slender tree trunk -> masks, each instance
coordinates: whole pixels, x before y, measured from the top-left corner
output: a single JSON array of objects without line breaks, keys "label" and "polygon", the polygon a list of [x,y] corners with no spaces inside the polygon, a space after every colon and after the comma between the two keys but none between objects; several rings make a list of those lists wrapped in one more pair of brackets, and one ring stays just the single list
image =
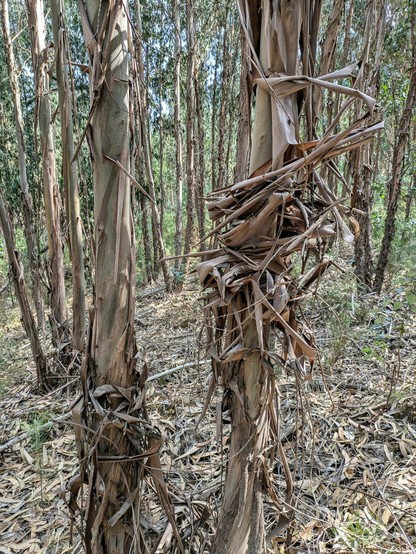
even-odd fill
[{"label": "slender tree trunk", "polygon": [[[181,36],[180,7],[180,0],[174,0],[174,10],[175,42],[175,50],[174,54],[175,58],[174,81],[174,110],[175,144],[176,176],[176,213],[175,236],[175,256],[180,256],[182,253],[183,231],[183,219],[182,215],[183,207],[183,151],[182,132],[181,109],[181,95],[180,86],[181,64],[182,53]],[[175,267],[177,271],[180,266],[180,260],[178,257],[175,262]]]},{"label": "slender tree trunk", "polygon": [[250,151],[251,143],[251,108],[250,104],[251,94],[250,89],[252,85],[249,78],[249,50],[247,42],[243,32],[241,30],[241,47],[242,55],[239,94],[239,116],[237,136],[236,171],[235,178],[236,182],[240,182],[248,177]]},{"label": "slender tree trunk", "polygon": [[28,16],[37,105],[36,118],[39,128],[43,172],[45,215],[48,238],[49,262],[51,298],[50,297],[53,338],[56,345],[65,344],[68,340],[69,331],[67,321],[67,310],[66,306],[62,239],[60,222],[61,206],[60,192],[56,176],[56,165],[49,93],[49,81],[47,59],[46,36],[43,0],[27,0]]},{"label": "slender tree trunk", "polygon": [[227,116],[230,100],[230,86],[232,67],[232,56],[231,52],[232,46],[232,35],[233,31],[229,24],[229,16],[230,8],[227,7],[224,17],[223,39],[222,48],[222,64],[221,87],[221,96],[218,121],[218,134],[217,157],[217,172],[216,189],[220,189],[224,187],[227,170],[226,150],[227,128]]},{"label": "slender tree trunk", "polygon": [[196,68],[196,62],[195,58],[196,52],[195,25],[195,11],[194,0],[186,0],[186,15],[187,27],[186,31],[187,39],[187,75],[186,80],[187,86],[186,103],[187,107],[186,126],[186,166],[187,188],[187,196],[186,211],[187,215],[185,235],[184,254],[188,254],[191,250],[191,246],[194,239],[195,227],[195,208],[196,186],[195,163],[195,130],[196,108],[194,84],[194,76]]},{"label": "slender tree trunk", "polygon": [[195,159],[197,167],[195,172],[196,176],[196,192],[195,203],[198,225],[198,232],[200,244],[199,246],[200,250],[205,250],[205,245],[204,238],[206,234],[205,227],[205,206],[204,202],[205,188],[205,161],[204,144],[205,140],[204,123],[204,115],[201,95],[200,76],[199,67],[195,73],[194,82],[196,117],[196,146]]},{"label": "slender tree trunk", "polygon": [[83,351],[85,343],[85,288],[84,259],[82,243],[82,231],[80,209],[77,163],[74,159],[74,139],[72,105],[72,98],[68,72],[67,46],[64,17],[64,0],[51,0],[50,4],[51,10],[56,62],[56,72],[61,123],[62,152],[63,160],[63,178],[65,190],[67,215],[69,226],[69,241],[72,265],[73,297],[73,321],[72,344],[75,350]]},{"label": "slender tree trunk", "polygon": [[163,116],[162,91],[164,84],[161,78],[160,80],[159,85],[159,95],[158,93],[159,104],[158,109],[159,107],[159,180],[160,202],[160,224],[162,236],[163,237],[164,222],[164,218],[166,206],[166,199],[164,179],[164,135]]},{"label": "slender tree trunk", "polygon": [[217,161],[215,144],[216,146],[217,126],[217,119],[218,85],[218,77],[220,61],[220,50],[218,44],[215,50],[214,75],[212,90],[211,117],[211,131],[210,135],[211,143],[211,191],[214,191],[216,187],[217,171],[217,166],[216,161]]},{"label": "slender tree trunk", "polygon": [[409,134],[410,123],[416,104],[416,49],[413,43],[413,56],[411,73],[409,83],[409,89],[404,109],[395,135],[396,141],[394,146],[392,162],[392,171],[388,186],[388,199],[387,214],[385,222],[384,233],[376,270],[373,288],[380,295],[383,284],[386,270],[396,230],[396,219],[399,203],[402,185],[403,170],[405,155]]},{"label": "slender tree trunk", "polygon": [[[366,293],[371,289],[372,273],[371,223],[371,191],[372,173],[370,163],[370,146],[368,145],[361,150],[350,152],[350,169],[353,185],[351,199],[351,207],[359,210],[356,217],[360,227],[359,233],[355,238],[354,246],[355,258],[355,273],[357,281],[357,286],[360,291]],[[370,84],[367,72],[371,41],[375,17],[375,8],[373,0],[367,2],[366,8],[361,57],[361,64],[355,86],[361,90],[369,88]],[[355,117],[358,118],[362,109],[362,101],[356,104]],[[383,29],[377,30],[383,35]]]},{"label": "slender tree trunk", "polygon": [[13,277],[14,290],[19,303],[23,325],[30,343],[33,358],[35,363],[37,376],[37,382],[40,389],[44,389],[47,375],[47,361],[44,355],[39,338],[35,321],[30,305],[27,294],[23,272],[23,266],[19,258],[19,253],[16,248],[10,217],[4,201],[2,193],[0,191],[0,222]]},{"label": "slender tree trunk", "polygon": [[[172,289],[171,277],[168,265],[165,259],[166,255],[157,203],[150,147],[150,142],[147,125],[148,119],[147,106],[145,90],[145,80],[143,63],[142,58],[142,34],[140,1],[136,0],[136,12],[137,22],[136,31],[135,52],[133,58],[135,66],[135,73],[136,77],[134,85],[136,88],[136,94],[139,106],[140,129],[139,148],[141,152],[140,156],[144,165],[144,171],[148,185],[149,191],[149,196],[151,201],[152,227],[154,235],[154,241],[155,257],[154,262],[161,266],[166,288],[168,292]],[[161,259],[159,263],[158,255]]]},{"label": "slender tree trunk", "polygon": [[[334,0],[332,6],[328,24],[324,36],[324,41],[322,47],[319,74],[324,75],[332,71],[335,58],[336,47],[338,42],[339,30],[342,14],[345,7],[345,0]],[[317,119],[316,121],[317,114],[321,113],[322,97],[322,92],[318,86],[313,93],[314,103],[313,109],[314,111],[314,119],[313,123],[314,127],[314,133],[316,136],[316,129]]]},{"label": "slender tree trunk", "polygon": [[144,264],[145,268],[146,280],[148,284],[152,283],[154,279],[153,272],[152,257],[151,240],[151,236],[149,232],[149,223],[148,202],[144,195],[140,192],[140,205],[142,237],[143,241],[144,257]]},{"label": "slender tree trunk", "polygon": [[24,230],[27,247],[31,276],[31,282],[38,324],[45,335],[45,326],[43,306],[41,286],[40,267],[36,244],[36,234],[34,226],[33,201],[29,188],[26,167],[26,152],[24,132],[24,124],[21,107],[20,92],[16,69],[14,53],[10,33],[8,2],[7,0],[2,0],[1,5],[3,25],[3,39],[14,108],[15,124],[18,153],[20,186],[22,201],[24,224]]}]

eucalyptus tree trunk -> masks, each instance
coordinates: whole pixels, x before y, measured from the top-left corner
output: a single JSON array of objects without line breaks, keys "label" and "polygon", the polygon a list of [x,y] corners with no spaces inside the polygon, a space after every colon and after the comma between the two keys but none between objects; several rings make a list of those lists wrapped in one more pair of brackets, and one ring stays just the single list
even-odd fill
[{"label": "eucalyptus tree trunk", "polygon": [[[257,554],[265,551],[265,536],[263,506],[264,480],[262,460],[276,416],[273,403],[269,402],[274,393],[274,380],[271,376],[262,352],[267,347],[268,329],[264,330],[263,339],[266,343],[261,345],[258,330],[258,322],[250,316],[250,306],[241,303],[242,347],[246,353],[241,361],[227,365],[223,375],[223,382],[231,386],[232,393],[230,411],[232,417],[229,457],[221,515],[213,547],[212,554]],[[257,47],[258,62],[268,78],[276,74],[297,75],[298,51],[302,18],[302,11],[300,3],[283,2],[279,11],[273,14],[267,0],[249,1],[245,22],[250,24],[253,34],[252,38]],[[258,87],[257,91],[249,174],[255,175],[267,168],[277,169],[282,167],[286,152],[292,150],[286,138],[294,138],[298,127],[298,113],[296,95],[285,97],[281,103],[276,103],[268,91]],[[279,38],[286,47],[281,50],[277,47],[276,34],[278,28],[281,34]],[[263,226],[262,233],[266,236],[271,233]]]},{"label": "eucalyptus tree trunk", "polygon": [[[327,238],[336,235],[338,229],[344,240],[351,243],[354,238],[343,218],[358,226],[349,210],[335,197],[322,178],[318,167],[335,159],[345,152],[364,145],[383,122],[365,125],[374,112],[375,100],[355,89],[333,82],[350,76],[352,67],[347,67],[323,78],[315,77],[315,59],[322,1],[318,0],[307,2],[256,0],[239,0],[238,4],[245,34],[250,47],[250,60],[253,70],[249,75],[251,88],[256,88],[256,102],[248,178],[212,193],[208,208],[214,227],[211,233],[217,247],[206,254],[196,269],[207,295],[206,311],[208,342],[207,348],[212,357],[214,377],[224,388],[222,410],[230,412],[231,424],[228,465],[217,531],[211,550],[212,554],[257,554],[273,548],[272,540],[284,531],[293,515],[293,484],[279,435],[277,380],[273,364],[294,372],[297,380],[310,376],[316,354],[313,340],[296,315],[296,309],[305,292],[331,264],[330,259],[323,259]],[[345,117],[338,132],[331,134],[342,113],[329,126],[317,140],[308,140],[313,135],[314,111],[312,89],[315,85],[351,97],[351,125]],[[284,504],[279,501],[273,475],[278,456],[286,479],[286,496]],[[266,494],[269,500],[268,508],[277,520],[266,538],[262,499]],[[281,353],[274,353],[268,340],[273,326],[282,336],[284,347]],[[302,260],[301,276],[294,272],[292,256],[296,252]],[[354,120],[353,104],[358,101],[365,103],[365,112]]]},{"label": "eucalyptus tree trunk", "polygon": [[40,268],[36,242],[36,234],[34,226],[33,200],[29,188],[26,166],[26,152],[24,132],[24,122],[21,108],[20,91],[14,54],[10,33],[8,2],[7,0],[2,0],[1,5],[3,29],[3,39],[14,110],[16,135],[18,150],[19,173],[24,223],[24,231],[28,254],[31,276],[31,282],[38,324],[44,335],[45,331],[45,326],[41,287]]},{"label": "eucalyptus tree trunk", "polygon": [[[134,448],[130,440],[131,430],[126,427],[123,433],[116,412],[130,411],[130,404],[124,407],[123,396],[116,392],[124,389],[133,398],[137,378],[135,357],[136,349],[134,326],[135,282],[135,243],[131,208],[130,157],[130,117],[128,47],[128,19],[122,0],[111,2],[107,0],[80,0],[79,4],[85,40],[91,59],[90,76],[91,118],[88,131],[93,171],[95,231],[95,278],[94,303],[90,315],[90,335],[83,363],[84,409],[73,412],[76,423],[81,413],[86,419],[86,455],[92,455],[88,462],[81,461],[89,477],[89,499],[85,516],[85,541],[88,554],[139,552],[133,529],[135,502],[117,517],[120,508],[138,489],[141,471],[140,461],[120,461],[133,454]],[[96,397],[95,404],[90,404],[89,394]]]},{"label": "eucalyptus tree trunk", "polygon": [[69,242],[72,266],[73,304],[73,321],[72,342],[73,348],[83,352],[85,343],[85,286],[84,259],[82,243],[82,227],[81,223],[77,164],[74,158],[74,140],[72,102],[72,97],[68,71],[67,44],[64,17],[64,0],[51,0],[50,4],[51,10],[56,62],[56,73],[61,124],[62,153],[63,161],[63,178],[65,190],[67,217],[69,228]]},{"label": "eucalyptus tree trunk", "polygon": [[195,229],[195,208],[196,186],[195,159],[196,140],[195,131],[196,107],[194,84],[194,78],[196,66],[195,7],[195,0],[186,0],[186,26],[187,48],[186,95],[186,104],[187,108],[186,117],[186,175],[187,191],[186,214],[187,214],[186,223],[184,249],[184,254],[188,254],[191,250],[191,246],[194,239]]},{"label": "eucalyptus tree trunk", "polygon": [[[374,278],[373,290],[380,294],[383,284],[386,270],[392,246],[396,231],[396,218],[401,194],[406,148],[408,142],[410,125],[416,104],[416,56],[415,35],[412,31],[412,66],[409,81],[409,88],[404,108],[395,135],[395,142],[393,152],[391,176],[388,185],[388,195],[387,214],[385,222],[383,238]],[[414,13],[412,29],[414,30]]]},{"label": "eucalyptus tree trunk", "polygon": [[205,159],[204,144],[205,140],[204,123],[204,114],[202,98],[202,88],[200,81],[200,69],[198,64],[193,80],[195,97],[196,120],[195,125],[195,141],[197,146],[195,154],[196,172],[195,170],[196,180],[196,187],[195,204],[198,226],[198,232],[201,249],[205,250],[205,243],[204,239],[206,234],[205,225],[205,206],[204,202],[205,190]]},{"label": "eucalyptus tree trunk", "polygon": [[235,180],[238,182],[248,178],[251,138],[250,134],[251,128],[251,109],[250,102],[251,96],[250,89],[251,85],[249,77],[249,67],[250,63],[249,52],[249,48],[244,34],[241,30],[241,48],[242,54],[239,92],[239,117],[237,134],[236,159],[236,167]]},{"label": "eucalyptus tree trunk", "polygon": [[217,119],[218,85],[218,78],[220,62],[220,50],[218,44],[215,49],[215,54],[214,69],[212,89],[211,114],[211,127],[210,131],[211,147],[210,157],[211,159],[211,191],[214,191],[216,187],[217,164],[216,147],[215,149],[217,132]]},{"label": "eucalyptus tree trunk", "polygon": [[[342,14],[345,8],[345,0],[333,0],[332,6],[327,27],[324,35],[320,59],[320,67],[319,71],[322,76],[333,70],[337,45],[339,34],[339,30]],[[322,98],[322,91],[317,87],[314,92],[314,107],[314,119],[313,124],[315,132],[317,123],[316,116],[321,112]]]},{"label": "eucalyptus tree trunk", "polygon": [[[356,216],[360,229],[356,235],[354,244],[355,262],[355,273],[357,281],[357,288],[365,294],[371,290],[373,274],[372,237],[372,227],[371,222],[373,169],[371,161],[373,144],[364,146],[360,151],[352,151],[350,158],[350,169],[353,184],[351,199],[351,207],[356,210]],[[384,40],[387,2],[377,3],[372,0],[367,1],[360,70],[355,84],[357,88],[365,89],[374,97],[378,96],[380,81],[381,58]],[[376,45],[374,59],[369,65],[369,59],[372,43]],[[357,118],[362,107],[362,102],[356,105],[356,116]]]},{"label": "eucalyptus tree trunk", "polygon": [[221,84],[221,97],[218,118],[218,133],[216,189],[221,189],[225,184],[225,180],[227,172],[227,159],[226,155],[227,131],[227,115],[229,108],[231,90],[232,64],[233,60],[232,57],[233,29],[230,23],[230,5],[225,10],[224,19],[222,50],[222,59],[221,63],[222,67]]},{"label": "eucalyptus tree trunk", "polygon": [[56,176],[56,165],[53,132],[51,121],[51,112],[49,83],[48,50],[46,46],[46,35],[43,0],[26,0],[27,5],[28,17],[36,95],[36,119],[39,129],[43,175],[45,215],[48,239],[51,318],[54,343],[59,347],[68,341],[69,333],[67,319],[66,296],[65,292],[63,247],[60,221],[61,213],[61,201],[59,188]]},{"label": "eucalyptus tree trunk", "polygon": [[37,376],[37,382],[40,389],[45,389],[47,373],[47,361],[42,349],[38,334],[35,320],[29,302],[23,272],[23,265],[19,257],[19,253],[16,247],[11,220],[1,192],[0,193],[0,222],[9,261],[13,277],[13,282],[15,293],[19,303],[23,325],[30,343],[33,358],[35,363]]},{"label": "eucalyptus tree trunk", "polygon": [[[142,52],[142,36],[141,13],[140,1],[136,0],[135,4],[137,21],[134,53],[133,57],[134,71],[135,78],[133,84],[135,88],[136,99],[138,107],[138,113],[140,130],[138,140],[138,144],[140,152],[139,156],[143,165],[143,172],[146,177],[149,191],[149,197],[151,205],[152,223],[152,228],[154,235],[155,264],[160,265],[162,269],[165,285],[168,292],[172,290],[172,285],[170,273],[168,265],[166,261],[166,252],[162,232],[159,210],[157,204],[155,185],[152,163],[150,140],[148,130],[148,113],[145,89],[145,79]],[[159,262],[157,253],[161,257]]]},{"label": "eucalyptus tree trunk", "polygon": [[174,267],[178,270],[180,266],[180,261],[179,257],[182,253],[183,233],[183,147],[182,131],[181,110],[181,89],[180,85],[181,77],[181,62],[182,54],[181,35],[180,0],[174,0],[173,12],[173,16],[175,31],[175,46],[174,55],[175,59],[174,76],[174,102],[175,142],[176,196],[176,211],[175,234],[175,256],[177,256]]}]

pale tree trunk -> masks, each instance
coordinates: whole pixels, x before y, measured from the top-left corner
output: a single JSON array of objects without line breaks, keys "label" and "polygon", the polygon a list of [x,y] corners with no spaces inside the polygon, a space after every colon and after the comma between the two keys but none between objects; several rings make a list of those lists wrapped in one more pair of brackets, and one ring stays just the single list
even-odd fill
[{"label": "pale tree trunk", "polygon": [[195,23],[195,11],[194,0],[186,0],[186,18],[187,26],[186,31],[187,43],[186,102],[187,107],[186,124],[186,171],[187,193],[186,212],[187,212],[184,247],[184,254],[188,254],[191,250],[191,246],[195,237],[195,206],[196,186],[195,163],[195,127],[196,107],[194,85],[194,76],[196,68],[196,63],[195,56],[196,52]]},{"label": "pale tree trunk", "polygon": [[[382,288],[393,241],[396,233],[396,219],[401,193],[406,147],[408,142],[410,125],[416,104],[416,47],[414,43],[415,39],[414,32],[412,32],[412,65],[409,83],[409,88],[404,109],[395,134],[395,143],[393,152],[391,176],[388,185],[388,197],[387,212],[382,243],[374,278],[373,290],[380,294]],[[412,29],[414,30],[414,12]]]},{"label": "pale tree trunk", "polygon": [[158,109],[159,107],[159,179],[160,201],[160,225],[162,236],[163,238],[164,221],[166,205],[166,195],[164,179],[164,134],[163,117],[162,90],[165,85],[160,77],[159,86],[159,92],[158,96],[159,102]]},{"label": "pale tree trunk", "polygon": [[232,67],[232,54],[231,56],[233,30],[229,22],[230,7],[227,7],[224,16],[223,41],[222,46],[222,64],[221,87],[221,97],[219,110],[218,123],[217,165],[216,189],[221,189],[225,185],[225,181],[227,170],[226,150],[227,128],[227,114],[229,109]]},{"label": "pale tree trunk", "polygon": [[[408,221],[410,217],[413,202],[415,197],[416,191],[416,174],[414,174],[409,185],[408,192],[406,196],[405,215],[405,221]],[[413,123],[412,129],[412,133],[411,144],[416,144],[416,123]]]},{"label": "pale tree trunk", "polygon": [[165,259],[166,253],[162,233],[159,210],[157,204],[154,178],[152,165],[150,141],[147,127],[148,119],[144,70],[142,54],[142,39],[141,12],[140,1],[135,1],[137,22],[135,31],[136,31],[135,49],[133,57],[135,77],[133,85],[135,87],[140,129],[138,140],[138,144],[140,152],[140,157],[144,166],[144,172],[148,186],[151,205],[152,223],[152,228],[154,235],[155,264],[160,265],[162,269],[165,285],[168,292],[172,290],[172,285],[170,273],[168,265]]},{"label": "pale tree trunk", "polygon": [[61,204],[60,193],[56,175],[56,165],[49,93],[49,84],[48,67],[43,0],[27,0],[28,17],[36,95],[36,118],[39,128],[43,174],[45,214],[47,232],[48,236],[50,296],[52,328],[54,342],[57,346],[61,346],[68,342],[69,334],[65,293],[62,234],[60,224]]},{"label": "pale tree trunk", "polygon": [[112,525],[108,522],[137,488],[141,471],[139,462],[106,461],[106,458],[128,456],[133,452],[128,433],[121,433],[115,416],[104,420],[101,415],[120,408],[122,399],[111,386],[132,390],[136,381],[135,360],[136,347],[134,327],[135,273],[135,247],[131,208],[131,186],[128,176],[130,165],[130,120],[128,53],[128,20],[121,0],[116,2],[89,0],[85,4],[80,0],[80,9],[85,40],[91,56],[90,83],[92,116],[89,128],[89,142],[93,168],[95,231],[95,291],[90,323],[91,333],[83,363],[83,376],[84,391],[91,389],[91,395],[102,385],[108,386],[108,392],[99,397],[101,417],[89,403],[89,398],[84,395],[84,408],[90,430],[87,435],[87,448],[94,452],[93,459],[84,469],[90,473],[88,509],[85,514],[86,525],[85,529],[86,549],[89,554],[138,552],[132,530],[134,505]]},{"label": "pale tree trunk", "polygon": [[73,321],[72,342],[73,348],[83,352],[85,343],[85,288],[84,259],[82,243],[82,230],[80,210],[77,163],[74,159],[74,139],[72,105],[72,97],[68,73],[67,44],[64,17],[64,0],[51,0],[50,4],[51,10],[56,62],[56,72],[61,123],[61,130],[63,165],[63,178],[65,190],[67,216],[69,227],[69,242],[72,266],[73,304]]},{"label": "pale tree trunk", "polygon": [[[140,375],[136,368],[136,345],[134,325],[135,291],[135,245],[133,220],[131,210],[131,183],[136,181],[130,170],[132,117],[136,114],[131,111],[129,59],[130,25],[126,6],[122,0],[88,0],[85,4],[80,0],[79,5],[85,40],[91,56],[90,75],[91,108],[88,135],[93,169],[95,229],[95,287],[86,352],[82,365],[83,400],[76,405],[73,412],[81,470],[79,481],[88,484],[88,498],[85,513],[85,546],[88,554],[137,554],[150,551],[145,544],[144,530],[140,526],[141,490],[144,472],[152,473],[154,488],[160,498],[165,498],[164,508],[169,505],[168,493],[163,481],[158,453],[162,441],[159,432],[148,423],[144,397],[145,367]],[[175,526],[171,506],[167,514],[183,554],[183,549]]]},{"label": "pale tree trunk", "polygon": [[214,77],[214,81],[212,89],[211,121],[211,131],[210,135],[211,139],[211,191],[214,191],[216,186],[215,182],[216,174],[216,160],[215,149],[217,117],[217,103],[218,89],[218,85],[217,81],[218,77],[218,69],[219,59],[218,48],[217,48],[215,60]]},{"label": "pale tree trunk", "polygon": [[235,178],[236,182],[242,181],[248,177],[249,164],[251,141],[251,105],[250,107],[251,94],[250,89],[251,85],[249,77],[249,51],[247,41],[242,31],[241,33],[241,46],[242,56],[240,77],[239,116],[237,136],[236,169]]},{"label": "pale tree trunk", "polygon": [[24,124],[21,106],[19,85],[12,42],[10,36],[9,13],[7,0],[2,0],[1,5],[3,25],[3,39],[12,95],[14,111],[16,135],[18,150],[19,173],[23,212],[25,240],[26,240],[31,276],[32,288],[38,324],[45,335],[45,326],[41,286],[40,267],[36,244],[36,235],[34,227],[33,201],[29,188],[26,167],[26,153],[24,131]]},{"label": "pale tree trunk", "polygon": [[[182,253],[183,231],[183,151],[182,126],[181,115],[181,92],[180,87],[181,65],[182,52],[181,37],[180,4],[180,0],[174,0],[173,15],[175,30],[175,48],[174,55],[175,59],[174,78],[174,110],[175,144],[176,178],[176,212],[175,235],[175,256],[180,256]],[[175,259],[175,268],[179,271],[180,263],[180,258]]]},{"label": "pale tree trunk", "polygon": [[0,191],[0,222],[9,261],[13,277],[13,282],[15,293],[19,303],[23,325],[30,343],[33,358],[35,363],[37,376],[37,382],[40,389],[44,389],[47,377],[47,361],[43,353],[37,330],[36,323],[32,313],[26,290],[25,282],[23,272],[23,266],[16,248],[10,217],[4,201],[2,193]]},{"label": "pale tree trunk", "polygon": [[195,73],[194,80],[195,105],[196,111],[196,137],[195,141],[197,146],[195,154],[196,172],[195,170],[196,180],[196,186],[195,207],[197,216],[198,228],[198,232],[201,250],[205,250],[205,244],[204,239],[206,234],[205,227],[205,207],[204,203],[205,187],[205,160],[204,145],[205,139],[203,115],[203,108],[201,94],[201,88],[199,80],[200,73],[198,68]]}]

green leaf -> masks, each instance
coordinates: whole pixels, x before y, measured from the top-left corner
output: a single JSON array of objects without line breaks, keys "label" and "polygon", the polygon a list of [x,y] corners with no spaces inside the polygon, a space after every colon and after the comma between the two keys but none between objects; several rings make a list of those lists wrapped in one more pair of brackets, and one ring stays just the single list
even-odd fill
[{"label": "green leaf", "polygon": [[393,310],[397,311],[398,310],[402,307],[402,302],[400,301],[396,301],[398,302],[395,302],[393,306]]},{"label": "green leaf", "polygon": [[405,298],[409,305],[414,305],[416,302],[416,295],[410,292],[408,292],[405,294]]},{"label": "green leaf", "polygon": [[381,324],[385,323],[386,319],[387,318],[383,315],[378,316],[374,322],[376,324]]}]

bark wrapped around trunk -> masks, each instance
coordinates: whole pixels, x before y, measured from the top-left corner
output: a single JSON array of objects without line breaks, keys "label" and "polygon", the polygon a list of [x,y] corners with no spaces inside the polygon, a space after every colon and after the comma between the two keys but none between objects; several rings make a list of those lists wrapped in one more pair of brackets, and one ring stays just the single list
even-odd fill
[{"label": "bark wrapped around trunk", "polygon": [[[366,143],[382,125],[365,126],[375,104],[374,99],[336,81],[349,78],[356,65],[317,78],[312,74],[321,1],[311,2],[307,11],[302,2],[254,0],[239,3],[240,15],[250,51],[251,84],[256,94],[255,116],[251,142],[250,177],[210,194],[208,209],[213,228],[210,234],[218,248],[210,250],[197,269],[206,295],[206,316],[208,335],[208,351],[212,358],[214,377],[224,388],[223,409],[231,414],[229,460],[218,527],[212,550],[213,554],[256,554],[266,551],[266,543],[283,531],[291,517],[292,483],[279,436],[275,366],[296,372],[299,379],[306,378],[312,369],[316,351],[310,330],[296,318],[296,309],[312,285],[332,263],[323,256],[327,239],[339,233],[348,243],[355,239],[348,226],[358,227],[348,208],[330,190],[318,171],[321,164]],[[361,102],[366,110],[352,123],[334,135],[331,126],[320,139],[309,141],[313,119],[310,104],[314,87]],[[287,491],[284,505],[279,499],[273,485],[273,470],[278,459],[286,476]],[[263,509],[263,496],[268,495],[270,508],[276,512],[276,524],[266,536]],[[273,351],[269,339],[273,326],[281,337],[284,349],[278,353]],[[302,259],[300,274],[293,262],[296,257]],[[302,50],[303,67],[299,67],[298,48]],[[301,125],[303,112],[308,125]]]}]

